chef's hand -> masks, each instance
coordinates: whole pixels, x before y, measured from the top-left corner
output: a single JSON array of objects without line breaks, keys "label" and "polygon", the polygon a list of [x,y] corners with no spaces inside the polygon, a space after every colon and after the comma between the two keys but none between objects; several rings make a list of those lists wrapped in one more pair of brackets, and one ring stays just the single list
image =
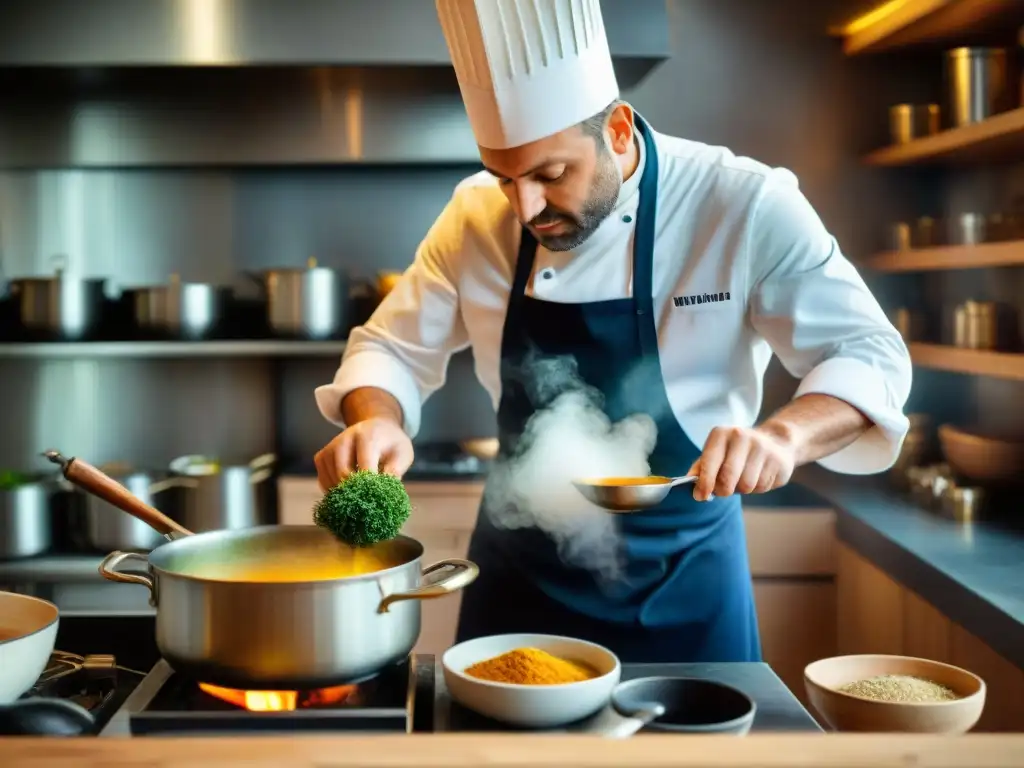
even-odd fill
[{"label": "chef's hand", "polygon": [[699,501],[707,501],[710,495],[727,496],[737,492],[742,494],[763,493],[787,484],[792,476],[796,460],[796,447],[779,432],[763,426],[753,428],[731,427],[718,427],[712,430],[705,444],[701,457],[690,468],[688,475],[699,475],[692,495]]},{"label": "chef's hand", "polygon": [[320,486],[325,491],[332,488],[357,469],[367,469],[388,473],[400,477],[407,471],[413,461],[413,448],[411,440],[399,424],[392,418],[370,418],[353,424],[342,432],[314,456],[314,460]]}]

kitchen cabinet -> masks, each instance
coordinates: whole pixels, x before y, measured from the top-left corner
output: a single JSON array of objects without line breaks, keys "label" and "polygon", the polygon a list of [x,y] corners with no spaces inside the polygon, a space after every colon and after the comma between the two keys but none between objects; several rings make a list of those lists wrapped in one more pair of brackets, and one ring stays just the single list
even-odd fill
[{"label": "kitchen cabinet", "polygon": [[758,508],[751,503],[744,511],[748,552],[761,637],[763,658],[797,697],[807,704],[802,675],[806,665],[818,659],[834,655],[836,647],[835,516],[832,509],[796,509]]},{"label": "kitchen cabinet", "polygon": [[877,653],[917,656],[956,665],[979,675],[987,685],[986,708],[975,731],[1004,732],[1024,732],[1024,671],[998,654],[966,629],[952,621],[922,597],[891,578],[872,563],[848,547],[840,545],[838,552],[837,585],[837,627],[840,654]]}]

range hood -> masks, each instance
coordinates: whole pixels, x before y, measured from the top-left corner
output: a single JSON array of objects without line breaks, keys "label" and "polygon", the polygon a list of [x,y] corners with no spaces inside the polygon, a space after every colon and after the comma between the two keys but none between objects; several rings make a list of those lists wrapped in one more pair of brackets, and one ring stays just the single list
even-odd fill
[{"label": "range hood", "polygon": [[[363,164],[475,164],[480,161],[432,0],[41,0],[0,2],[0,170],[55,168],[125,168]],[[666,0],[601,0],[619,84],[626,92],[670,54]]]},{"label": "range hood", "polygon": [[[450,66],[448,53],[432,0],[33,0],[0,3],[0,66],[64,67],[317,66]],[[650,68],[670,55],[666,0],[602,0],[610,48],[616,60]]]}]

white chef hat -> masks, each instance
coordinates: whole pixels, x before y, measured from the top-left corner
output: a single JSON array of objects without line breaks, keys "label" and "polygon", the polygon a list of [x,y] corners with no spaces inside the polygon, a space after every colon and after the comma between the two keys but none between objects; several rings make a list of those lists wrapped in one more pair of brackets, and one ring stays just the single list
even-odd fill
[{"label": "white chef hat", "polygon": [[516,147],[562,131],[600,112],[619,97],[600,6],[600,0],[436,0],[440,22],[448,45],[467,113],[478,144],[491,150]]}]

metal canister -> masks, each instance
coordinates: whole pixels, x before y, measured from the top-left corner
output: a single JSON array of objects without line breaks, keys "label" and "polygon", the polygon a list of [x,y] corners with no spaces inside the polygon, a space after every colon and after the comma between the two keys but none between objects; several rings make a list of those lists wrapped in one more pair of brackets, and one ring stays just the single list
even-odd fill
[{"label": "metal canister", "polygon": [[991,350],[996,348],[998,336],[997,309],[993,302],[980,302],[969,300],[955,309],[955,346],[964,348],[982,350]]},{"label": "metal canister", "polygon": [[912,240],[912,246],[915,248],[924,248],[935,247],[943,244],[944,240],[941,235],[940,228],[940,221],[932,217],[924,216],[916,220]]},{"label": "metal canister", "polygon": [[1017,99],[1010,70],[1008,51],[1002,48],[962,47],[945,52],[945,68],[948,105],[946,111],[951,127],[958,127],[978,122],[1015,107]]},{"label": "metal canister", "polygon": [[948,219],[948,242],[953,245],[976,245],[984,243],[991,239],[989,235],[991,217],[980,213],[963,213]]},{"label": "metal canister", "polygon": [[941,127],[941,110],[938,104],[898,104],[891,107],[889,112],[891,142],[896,145],[908,143],[913,140],[938,133]]},{"label": "metal canister", "polygon": [[903,251],[910,250],[913,246],[913,239],[912,235],[913,229],[912,225],[906,222],[896,222],[890,225],[889,230],[887,248],[892,251]]},{"label": "metal canister", "polygon": [[985,511],[986,501],[985,489],[978,487],[962,487],[955,484],[950,484],[943,490],[941,510],[945,516],[958,522],[970,524],[981,519]]}]

